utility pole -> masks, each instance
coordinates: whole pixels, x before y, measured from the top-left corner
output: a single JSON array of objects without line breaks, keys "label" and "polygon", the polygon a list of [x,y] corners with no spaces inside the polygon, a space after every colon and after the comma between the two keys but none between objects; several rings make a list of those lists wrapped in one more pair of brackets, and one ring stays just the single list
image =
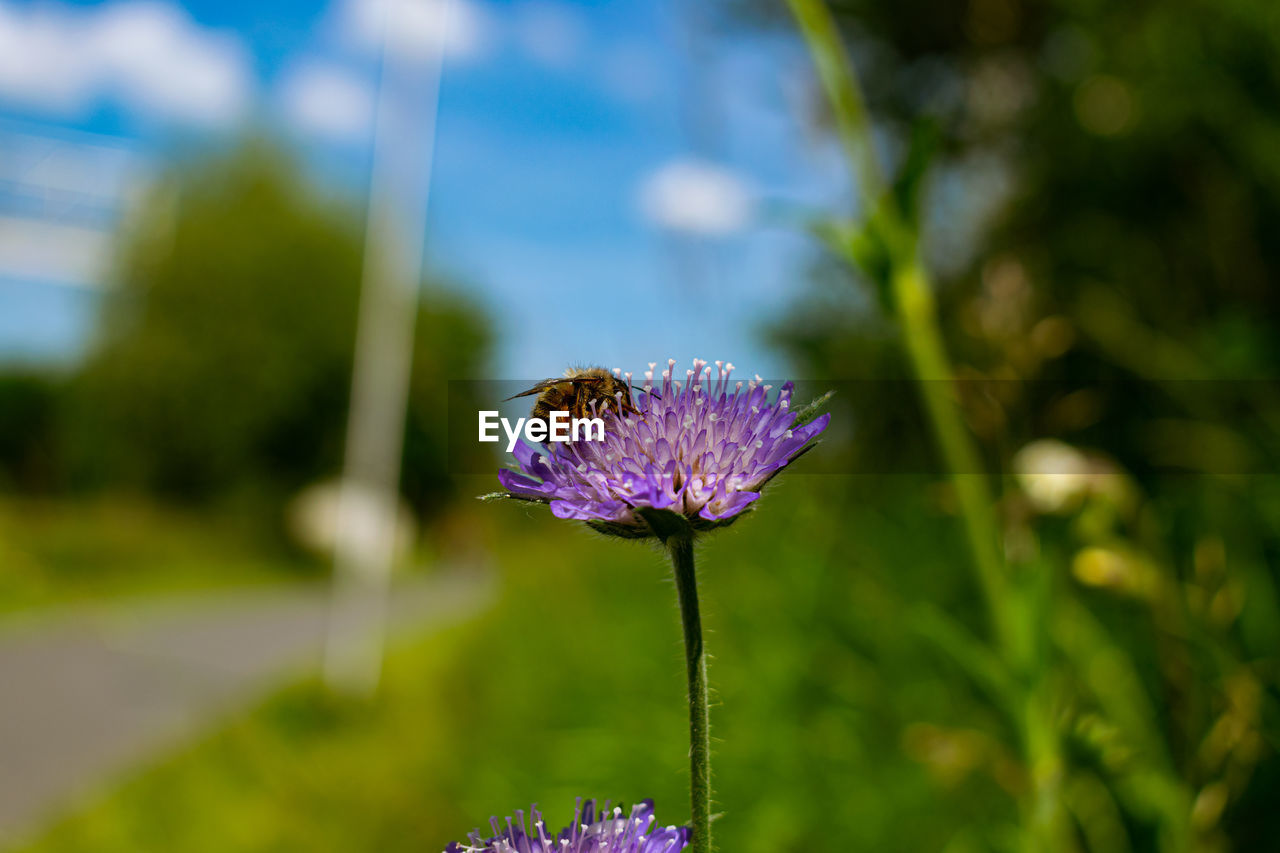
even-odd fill
[{"label": "utility pole", "polygon": [[[432,160],[450,0],[385,0],[381,52],[381,67],[375,111],[372,160],[363,268],[345,455],[335,535],[333,599],[324,660],[325,680],[333,690],[370,696],[379,684],[385,643],[390,579],[394,559],[403,443],[412,360],[415,318],[418,313]],[[412,14],[420,37],[407,44],[402,27]]]}]

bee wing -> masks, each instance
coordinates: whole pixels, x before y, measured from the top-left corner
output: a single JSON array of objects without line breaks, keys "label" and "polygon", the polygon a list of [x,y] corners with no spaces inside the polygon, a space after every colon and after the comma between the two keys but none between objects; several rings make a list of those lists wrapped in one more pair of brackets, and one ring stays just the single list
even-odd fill
[{"label": "bee wing", "polygon": [[503,402],[518,398],[537,394],[549,388],[566,382],[573,383],[597,384],[603,380],[599,377],[561,377],[544,380],[539,382],[527,390],[504,399]]},{"label": "bee wing", "polygon": [[516,394],[504,399],[503,402],[539,393],[546,389],[564,381],[563,379],[550,379],[539,382],[527,390]]}]

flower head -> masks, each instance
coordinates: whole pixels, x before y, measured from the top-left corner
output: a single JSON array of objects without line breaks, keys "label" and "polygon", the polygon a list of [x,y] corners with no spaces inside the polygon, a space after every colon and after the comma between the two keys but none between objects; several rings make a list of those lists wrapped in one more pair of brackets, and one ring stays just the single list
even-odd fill
[{"label": "flower head", "polygon": [[632,397],[637,412],[619,416],[612,406],[604,415],[607,425],[603,441],[580,441],[535,448],[521,441],[514,450],[521,471],[500,470],[498,479],[513,497],[548,503],[557,517],[584,521],[603,531],[629,537],[644,537],[655,533],[646,518],[650,509],[682,515],[696,531],[728,524],[760,498],[762,487],[784,467],[812,446],[811,441],[828,425],[829,414],[803,424],[792,409],[792,382],[785,383],[771,402],[770,387],[759,380],[730,384],[731,364],[715,363],[719,376],[712,378],[710,365],[697,359],[683,382],[673,379],[674,359],[662,373],[660,391],[654,388],[654,363],[646,373],[644,385]]},{"label": "flower head", "polygon": [[670,826],[650,830],[654,819],[653,801],[646,800],[634,806],[627,817],[619,806],[610,810],[608,802],[598,814],[595,801],[579,799],[572,823],[555,835],[548,835],[542,818],[536,807],[531,808],[532,833],[523,811],[517,811],[515,819],[508,817],[504,829],[496,817],[491,819],[492,837],[484,839],[478,829],[470,833],[468,844],[450,843],[443,853],[680,853],[690,841],[689,828]]}]

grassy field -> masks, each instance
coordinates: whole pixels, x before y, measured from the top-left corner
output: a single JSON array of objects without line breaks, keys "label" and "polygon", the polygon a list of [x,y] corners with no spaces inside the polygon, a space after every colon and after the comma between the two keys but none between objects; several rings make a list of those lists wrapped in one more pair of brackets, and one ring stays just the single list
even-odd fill
[{"label": "grassy field", "polygon": [[[551,824],[566,820],[578,795],[629,801],[653,796],[662,823],[687,821],[687,741],[680,634],[669,567],[652,546],[604,538],[534,507],[511,502],[477,506],[464,526],[470,543],[486,542],[501,585],[498,603],[469,623],[392,650],[379,696],[365,703],[333,698],[313,681],[290,685],[183,750],[142,768],[47,828],[22,853],[135,853],[139,851],[435,851],[496,815],[539,803]],[[739,525],[706,537],[698,553],[711,677],[718,848],[725,851],[906,850],[1002,850],[1014,847],[1029,772],[1020,750],[1017,715],[994,699],[950,634],[937,634],[938,613],[981,636],[983,622],[946,490],[923,478],[789,476]],[[1061,796],[1086,850],[1226,850],[1226,826],[1242,838],[1266,836],[1271,752],[1259,745],[1267,704],[1221,706],[1218,693],[1265,701],[1267,663],[1235,664],[1216,639],[1185,660],[1142,601],[1079,587],[1045,535],[1040,570],[1051,573],[1055,606],[1051,636],[1062,652],[1045,659],[1069,769]],[[1171,665],[1195,692],[1199,716],[1183,720],[1161,697],[1161,673]],[[1208,818],[1194,794],[1208,767],[1223,767],[1231,799]]]},{"label": "grassy field", "polygon": [[264,548],[261,533],[234,517],[157,506],[154,502],[115,497],[95,500],[62,501],[0,498],[0,613],[126,595],[200,590],[220,586],[262,583],[317,575],[324,563],[289,552],[286,547]]},{"label": "grassy field", "polygon": [[[291,686],[188,749],[148,767],[60,822],[23,851],[435,850],[496,814],[539,802],[553,821],[565,819],[579,794],[627,801],[654,796],[662,822],[687,820],[685,709],[675,592],[661,555],[645,545],[605,539],[521,505],[487,506],[504,593],[496,607],[473,623],[392,653],[382,693],[369,703],[333,699],[314,682]],[[946,519],[927,537],[899,516],[866,506],[853,515],[831,513],[835,485],[820,477],[792,477],[751,519],[707,539],[700,553],[712,677],[719,699],[712,713],[722,850],[814,850],[841,836],[858,849],[941,849],[978,811],[999,823],[1013,817],[978,760],[937,774],[909,754],[939,716],[954,719],[973,698],[932,674],[927,652],[894,627],[905,582],[932,572],[935,595],[963,594],[963,575],[945,559]],[[968,742],[995,745],[999,724],[976,711]],[[885,558],[891,553],[913,569],[905,576]]]}]

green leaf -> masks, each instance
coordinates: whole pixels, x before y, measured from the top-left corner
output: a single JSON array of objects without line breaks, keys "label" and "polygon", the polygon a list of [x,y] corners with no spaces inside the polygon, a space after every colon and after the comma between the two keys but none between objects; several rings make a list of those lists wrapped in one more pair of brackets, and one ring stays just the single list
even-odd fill
[{"label": "green leaf", "polygon": [[824,394],[795,411],[796,419],[792,428],[803,426],[818,417],[826,409],[836,390],[829,390]]},{"label": "green leaf", "polygon": [[907,154],[895,178],[892,191],[896,205],[903,221],[918,226],[923,183],[940,144],[941,133],[936,120],[918,120],[913,124]]},{"label": "green leaf", "polygon": [[894,233],[889,220],[882,213],[874,212],[866,221],[859,223],[845,221],[819,222],[811,226],[812,233],[830,250],[859,272],[873,287],[882,310],[891,311],[891,278],[893,269],[890,237]]},{"label": "green leaf", "polygon": [[910,615],[909,624],[919,636],[930,641],[934,646],[961,667],[979,687],[1008,712],[1017,715],[1020,693],[1018,685],[998,655],[966,628],[937,607],[929,604],[920,604],[913,609]]}]

